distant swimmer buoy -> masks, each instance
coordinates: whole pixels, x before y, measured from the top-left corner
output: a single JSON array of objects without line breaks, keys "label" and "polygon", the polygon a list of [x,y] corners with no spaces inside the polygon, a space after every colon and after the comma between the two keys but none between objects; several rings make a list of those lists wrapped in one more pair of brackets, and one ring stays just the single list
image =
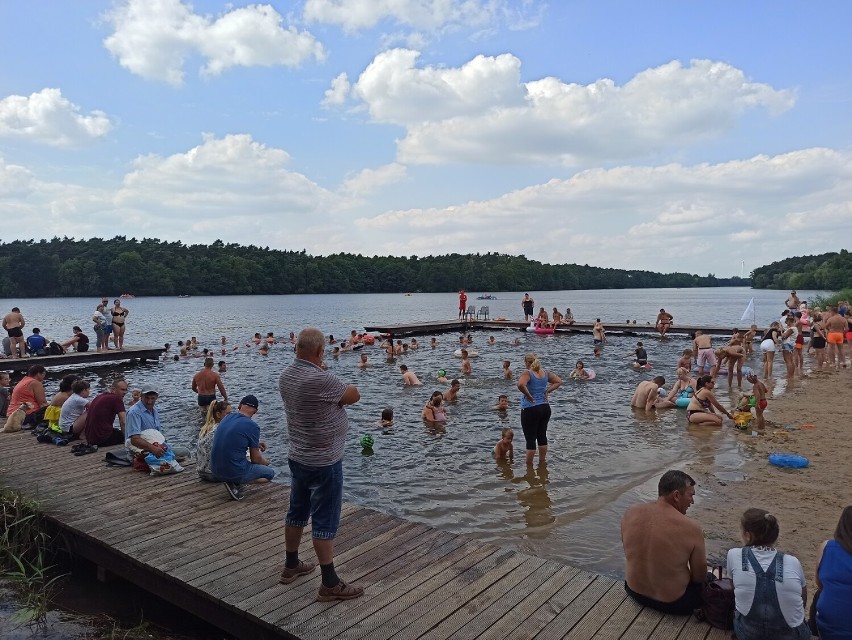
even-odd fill
[{"label": "distant swimmer buoy", "polygon": [[[468,357],[475,357],[479,355],[477,351],[474,349],[466,349],[467,353],[468,353]],[[458,357],[462,357],[462,349],[458,349],[454,351],[454,356]]]}]

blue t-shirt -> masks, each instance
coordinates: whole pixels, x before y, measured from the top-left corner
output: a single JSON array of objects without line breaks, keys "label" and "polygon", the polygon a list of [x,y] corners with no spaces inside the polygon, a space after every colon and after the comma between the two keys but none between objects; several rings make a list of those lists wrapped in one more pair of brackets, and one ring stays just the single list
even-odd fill
[{"label": "blue t-shirt", "polygon": [[259,448],[260,428],[254,421],[238,412],[231,412],[224,417],[216,429],[210,454],[210,469],[217,480],[229,482],[238,481],[245,476],[250,464],[246,456],[247,450],[251,448]]},{"label": "blue t-shirt", "polygon": [[47,341],[45,337],[39,334],[33,334],[26,338],[27,344],[31,351],[36,352],[40,351],[44,349],[47,343]]}]

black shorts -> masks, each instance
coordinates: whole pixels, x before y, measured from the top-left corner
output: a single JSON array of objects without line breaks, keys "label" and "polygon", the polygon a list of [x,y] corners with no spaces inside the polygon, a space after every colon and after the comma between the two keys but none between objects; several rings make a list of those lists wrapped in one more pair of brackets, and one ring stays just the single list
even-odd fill
[{"label": "black shorts", "polygon": [[691,615],[694,610],[702,606],[702,594],[704,585],[692,582],[688,585],[684,594],[679,598],[672,602],[661,602],[635,592],[631,589],[625,580],[624,587],[628,595],[636,601],[640,605],[654,609],[665,614],[676,615]]},{"label": "black shorts", "polygon": [[24,337],[23,336],[22,328],[18,327],[17,328],[7,329],[7,333],[10,338]]},{"label": "black shorts", "polygon": [[814,336],[810,342],[810,346],[815,349],[824,349],[826,346],[826,339],[822,337],[818,336]]},{"label": "black shorts", "polygon": [[198,394],[197,403],[198,401],[198,406],[204,407],[208,406],[216,400],[216,396],[214,392],[214,394]]}]

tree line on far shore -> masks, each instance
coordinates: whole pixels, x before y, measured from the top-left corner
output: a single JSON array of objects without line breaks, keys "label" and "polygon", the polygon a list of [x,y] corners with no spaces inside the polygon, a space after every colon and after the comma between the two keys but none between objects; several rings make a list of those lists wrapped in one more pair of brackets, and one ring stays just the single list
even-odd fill
[{"label": "tree line on far shore", "polygon": [[206,246],[120,236],[109,239],[74,240],[68,238],[0,243],[0,298],[116,295],[126,293],[137,295],[203,295],[441,292],[465,289],[472,292],[680,287],[748,286],[751,280],[680,273],[667,274],[636,270],[622,270],[572,264],[550,265],[517,256],[494,253],[419,257],[366,256],[343,253],[316,257],[301,251],[288,251],[216,242]]},{"label": "tree line on far shore", "polygon": [[757,268],[752,273],[752,287],[762,289],[812,289],[834,291],[852,288],[852,254],[843,248],[839,253],[833,252],[812,256],[792,257]]}]

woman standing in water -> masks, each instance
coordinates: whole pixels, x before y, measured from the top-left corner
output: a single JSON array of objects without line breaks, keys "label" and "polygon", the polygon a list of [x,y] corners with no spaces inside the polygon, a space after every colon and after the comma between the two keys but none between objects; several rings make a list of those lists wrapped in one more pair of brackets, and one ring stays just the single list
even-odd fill
[{"label": "woman standing in water", "polygon": [[547,451],[547,428],[551,413],[551,408],[548,402],[548,394],[561,386],[562,380],[555,374],[544,369],[535,353],[527,353],[524,358],[525,370],[521,373],[517,387],[521,392],[521,423],[526,442],[526,464],[531,465],[537,448],[539,463],[544,463]]},{"label": "woman standing in water", "polygon": [[122,307],[120,298],[114,301],[114,306],[111,312],[112,318],[113,338],[114,344],[117,349],[123,349],[126,319],[130,311]]}]

